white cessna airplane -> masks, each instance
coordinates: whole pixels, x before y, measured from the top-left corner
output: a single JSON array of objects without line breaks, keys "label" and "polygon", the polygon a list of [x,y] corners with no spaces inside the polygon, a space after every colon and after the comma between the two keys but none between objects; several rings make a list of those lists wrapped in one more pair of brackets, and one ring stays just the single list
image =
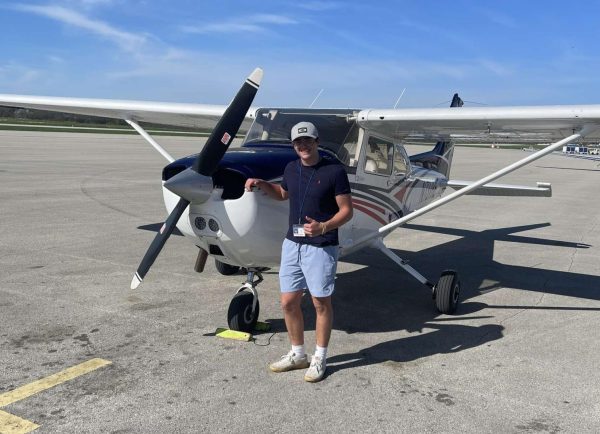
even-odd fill
[{"label": "white cessna airplane", "polygon": [[[229,106],[9,95],[0,95],[0,105],[38,109],[124,119],[168,161],[162,172],[164,202],[169,216],[146,253],[131,283],[132,290],[140,284],[175,227],[199,249],[195,270],[201,273],[208,255],[215,257],[218,270],[224,274],[236,273],[241,267],[247,270],[247,281],[238,289],[230,304],[228,318],[230,329],[252,331],[260,314],[256,285],[262,281],[261,270],[279,265],[280,246],[287,229],[288,203],[271,200],[261,193],[244,191],[245,180],[250,177],[278,182],[287,163],[297,158],[290,141],[290,128],[299,121],[313,121],[320,133],[320,155],[345,166],[352,188],[354,218],[339,230],[341,257],[368,246],[376,247],[421,283],[430,288],[438,311],[451,314],[459,303],[460,283],[456,271],[446,269],[436,283],[431,282],[385,246],[382,239],[395,229],[417,217],[466,194],[551,196],[551,185],[539,183],[536,187],[493,184],[494,180],[572,142],[598,142],[600,138],[600,105],[460,108],[460,101],[455,98],[451,108],[417,109],[311,109],[250,107],[262,79],[262,70],[256,69],[246,80]],[[551,143],[544,148],[475,182],[449,180],[454,140],[469,140],[481,143]],[[213,128],[212,134],[199,154],[175,160],[139,125],[140,121],[177,126]],[[408,156],[403,144],[428,142],[435,144],[430,151]],[[247,133],[241,148],[227,150],[241,126]],[[441,197],[448,186],[458,191]]]}]

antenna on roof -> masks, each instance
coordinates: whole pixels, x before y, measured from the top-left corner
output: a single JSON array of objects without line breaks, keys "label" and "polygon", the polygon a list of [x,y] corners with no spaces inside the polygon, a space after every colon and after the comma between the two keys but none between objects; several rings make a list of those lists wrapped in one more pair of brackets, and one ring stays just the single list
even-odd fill
[{"label": "antenna on roof", "polygon": [[396,109],[397,106],[400,101],[406,90],[406,88],[404,88],[401,93],[397,100],[396,101],[396,102],[393,108]]},{"label": "antenna on roof", "polygon": [[323,93],[324,89],[321,89],[310,105],[309,108],[312,108],[315,103],[322,93]]}]

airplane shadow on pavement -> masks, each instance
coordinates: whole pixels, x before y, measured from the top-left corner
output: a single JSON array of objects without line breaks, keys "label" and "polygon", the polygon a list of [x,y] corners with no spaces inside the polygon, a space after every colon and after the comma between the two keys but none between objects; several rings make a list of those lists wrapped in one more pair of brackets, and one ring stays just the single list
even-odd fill
[{"label": "airplane shadow on pavement", "polygon": [[[404,226],[404,230],[414,230],[449,235],[458,238],[417,252],[393,250],[434,283],[445,268],[458,270],[461,282],[461,302],[455,315],[450,316],[438,314],[431,296],[431,291],[416,281],[376,249],[366,249],[346,257],[341,261],[366,266],[358,270],[337,274],[334,301],[335,315],[333,328],[348,333],[379,333],[405,330],[411,333],[427,329],[427,332],[379,343],[352,353],[328,356],[328,376],[341,369],[385,362],[406,362],[436,354],[451,353],[478,346],[502,338],[504,327],[496,324],[464,325],[465,321],[494,318],[486,315],[472,316],[485,308],[506,309],[591,310],[600,312],[600,308],[572,306],[487,305],[481,302],[468,300],[481,294],[503,288],[511,288],[600,301],[600,276],[515,265],[503,264],[494,260],[494,242],[499,241],[557,248],[557,255],[571,256],[573,249],[588,249],[590,245],[574,242],[547,239],[513,234],[549,226],[549,222],[524,226],[500,228],[480,231],[411,224]],[[315,330],[315,314],[310,297],[304,297],[302,305],[306,330]],[[271,332],[286,332],[283,318],[266,319],[271,323]],[[138,227],[143,230],[158,231],[162,223]],[[559,248],[569,249],[561,252]]]},{"label": "airplane shadow on pavement", "polygon": [[436,324],[428,323],[423,325],[435,331],[410,336],[379,343],[370,347],[361,349],[353,353],[335,355],[327,358],[327,376],[331,375],[340,370],[386,362],[407,362],[433,355],[457,352],[470,348],[476,347],[501,338],[503,334],[504,327],[496,324],[486,324],[478,326],[471,326],[455,324]]},{"label": "airplane shadow on pavement", "polygon": [[[503,264],[494,260],[494,242],[498,241],[566,248],[564,255],[570,255],[574,249],[588,249],[588,244],[514,235],[516,233],[548,226],[541,224],[485,230],[480,232],[467,230],[418,225],[406,225],[408,229],[441,233],[459,237],[451,241],[417,252],[394,251],[401,257],[409,261],[416,269],[435,282],[442,271],[449,268],[458,270],[462,283],[461,302],[455,315],[450,316],[438,314],[431,296],[431,291],[416,281],[381,253],[372,249],[367,249],[346,257],[343,261],[367,266],[356,271],[338,274],[334,299],[335,316],[333,328],[348,333],[377,333],[404,330],[413,333],[427,328],[427,332],[379,343],[352,353],[328,357],[328,372],[332,375],[336,370],[388,361],[405,362],[436,354],[457,352],[499,339],[503,336],[504,327],[496,324],[465,325],[466,320],[492,318],[491,316],[471,316],[485,308],[504,309],[593,310],[600,312],[600,308],[544,305],[540,306],[487,305],[478,301],[467,301],[481,294],[503,288],[512,288],[600,301],[600,276]],[[307,330],[314,330],[315,316],[309,296],[304,298],[303,307]]]},{"label": "airplane shadow on pavement", "polygon": [[419,225],[406,225],[408,229],[444,234],[459,237],[454,240],[416,253],[410,252],[406,259],[414,259],[415,267],[423,267],[428,276],[434,276],[441,271],[440,267],[459,270],[463,289],[462,300],[487,292],[502,288],[510,288],[600,301],[600,276],[566,271],[559,271],[527,266],[503,264],[494,260],[494,245],[495,241],[515,243],[515,249],[526,251],[526,245],[535,245],[544,246],[554,251],[556,257],[570,258],[574,251],[593,247],[585,243],[538,238],[525,235],[513,235],[517,233],[547,227],[550,223],[542,223],[522,226],[492,229],[478,232],[469,230]]}]

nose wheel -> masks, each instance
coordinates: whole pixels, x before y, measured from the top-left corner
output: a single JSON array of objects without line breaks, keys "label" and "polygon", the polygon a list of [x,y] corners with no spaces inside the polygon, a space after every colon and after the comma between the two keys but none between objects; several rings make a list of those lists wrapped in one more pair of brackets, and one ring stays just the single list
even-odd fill
[{"label": "nose wheel", "polygon": [[231,330],[247,332],[252,332],[255,328],[259,316],[260,308],[256,286],[264,280],[259,270],[248,270],[247,279],[237,291],[230,303],[227,316],[228,320],[228,325]]}]

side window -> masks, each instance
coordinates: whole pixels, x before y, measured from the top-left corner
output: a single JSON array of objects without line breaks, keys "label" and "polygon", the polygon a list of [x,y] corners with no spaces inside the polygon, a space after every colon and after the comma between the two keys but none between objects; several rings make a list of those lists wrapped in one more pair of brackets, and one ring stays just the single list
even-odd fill
[{"label": "side window", "polygon": [[358,145],[359,135],[359,127],[355,122],[353,126],[346,137],[342,146],[338,152],[338,156],[341,161],[346,165],[352,167],[356,167],[358,163],[359,151],[360,149]]},{"label": "side window", "polygon": [[393,143],[373,136],[371,136],[368,141],[368,145],[366,150],[366,154],[364,170],[367,173],[383,175],[389,175],[392,173],[394,157],[394,148]]},{"label": "side window", "polygon": [[394,174],[399,176],[406,175],[408,168],[408,166],[405,154],[402,151],[402,145],[396,145],[396,150],[394,156]]}]

